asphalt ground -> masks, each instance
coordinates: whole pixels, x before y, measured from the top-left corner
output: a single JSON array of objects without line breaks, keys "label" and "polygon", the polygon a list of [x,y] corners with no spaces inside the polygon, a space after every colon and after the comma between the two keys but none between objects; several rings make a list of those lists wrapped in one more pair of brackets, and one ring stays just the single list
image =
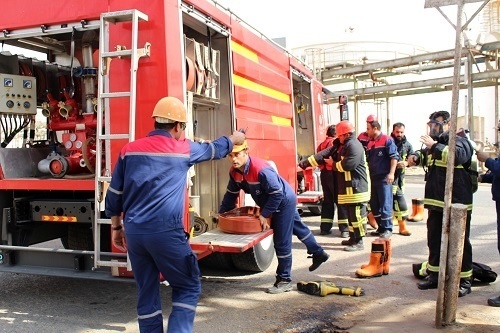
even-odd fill
[{"label": "asphalt ground", "polygon": [[[314,272],[307,270],[310,263],[303,245],[295,237],[293,243],[293,282],[327,280],[341,286],[361,287],[365,290],[366,296],[356,297],[332,294],[325,297],[312,296],[295,290],[279,295],[266,294],[265,290],[272,285],[277,264],[276,258],[266,272],[251,274],[233,271],[203,270],[201,296],[195,321],[195,332],[201,333],[310,332],[324,333],[329,332],[495,332],[500,331],[500,311],[486,304],[488,297],[500,295],[500,283],[475,284],[470,295],[459,299],[455,324],[439,330],[434,327],[437,290],[418,291],[410,265],[426,260],[427,254],[425,221],[408,223],[412,234],[408,237],[397,235],[397,226],[392,239],[393,252],[390,274],[372,279],[357,279],[354,273],[360,265],[368,262],[372,237],[366,237],[364,250],[357,252],[344,252],[337,232],[327,236],[318,236],[320,217],[304,214],[303,220],[309,225],[317,240],[330,255],[330,259]],[[0,332],[39,333],[138,332],[135,307],[137,298],[135,284],[128,283],[0,273]],[[490,265],[496,272],[500,272],[500,265],[496,242],[496,213],[488,185],[480,184],[475,200],[471,233],[475,261]],[[411,198],[423,196],[424,186],[423,175],[418,172],[414,175],[408,172],[406,194],[411,207]],[[166,319],[170,310],[171,287],[162,287],[163,312]]]}]

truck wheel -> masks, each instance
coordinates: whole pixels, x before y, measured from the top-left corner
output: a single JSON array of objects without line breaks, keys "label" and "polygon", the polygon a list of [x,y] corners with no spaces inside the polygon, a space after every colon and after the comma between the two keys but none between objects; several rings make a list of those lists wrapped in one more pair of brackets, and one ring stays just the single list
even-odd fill
[{"label": "truck wheel", "polygon": [[232,261],[230,253],[215,252],[199,260],[200,267],[219,270],[232,270],[235,268]]},{"label": "truck wheel", "polygon": [[308,208],[311,213],[312,214],[317,216],[321,215],[321,207],[317,206],[309,206]]},{"label": "truck wheel", "polygon": [[238,254],[233,253],[231,256],[234,266],[238,269],[243,271],[258,272],[262,272],[266,270],[270,265],[274,257],[274,245],[272,235],[270,235],[257,244],[252,248],[249,249],[242,253]]}]

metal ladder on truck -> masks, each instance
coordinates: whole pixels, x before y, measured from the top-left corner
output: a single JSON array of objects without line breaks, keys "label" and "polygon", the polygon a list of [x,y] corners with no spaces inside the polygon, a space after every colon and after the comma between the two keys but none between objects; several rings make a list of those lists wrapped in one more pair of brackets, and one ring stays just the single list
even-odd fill
[{"label": "metal ladder on truck", "polygon": [[[125,254],[102,252],[100,247],[101,231],[102,225],[111,225],[111,219],[101,217],[101,207],[107,186],[111,180],[111,140],[123,140],[134,141],[135,137],[136,96],[137,74],[139,59],[150,54],[150,44],[146,43],[140,50],[137,46],[138,41],[139,21],[148,21],[148,16],[140,11],[133,9],[123,11],[103,13],[100,18],[100,47],[98,85],[97,112],[95,187],[95,211],[93,228],[94,232],[94,269],[101,267],[111,267],[112,273],[116,276],[120,267],[131,269],[128,259]],[[130,91],[110,92],[109,71],[111,59],[119,59],[130,58]],[[129,98],[129,114],[122,115],[129,118],[129,128],[128,133],[111,133],[110,100],[116,98]],[[110,30],[110,24],[126,24],[132,22],[131,37],[131,46],[129,50],[118,45],[114,50],[110,50],[109,40]],[[104,258],[127,258],[127,260],[104,260]],[[102,160],[104,146],[104,167]]]}]

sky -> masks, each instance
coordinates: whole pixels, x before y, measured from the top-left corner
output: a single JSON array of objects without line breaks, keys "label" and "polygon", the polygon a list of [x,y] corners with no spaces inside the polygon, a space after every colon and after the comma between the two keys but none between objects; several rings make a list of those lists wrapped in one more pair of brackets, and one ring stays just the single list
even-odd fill
[{"label": "sky", "polygon": [[[288,49],[319,43],[346,41],[376,41],[409,43],[430,50],[441,50],[454,48],[455,42],[455,29],[435,8],[424,9],[425,0],[280,0],[216,0],[222,5],[228,8],[248,23],[270,38],[286,37]],[[480,14],[471,23],[472,29],[469,33],[475,40],[480,28]],[[452,22],[456,23],[456,6],[447,6],[442,9]],[[464,12],[467,17],[471,17],[480,4],[474,3],[465,5]]]},{"label": "sky", "polygon": [[[320,43],[368,41],[407,43],[430,52],[446,50],[455,48],[455,29],[436,8],[424,8],[425,0],[217,0],[218,3],[228,8],[249,24],[271,39],[286,37],[288,50]],[[398,121],[411,125],[406,126],[407,137],[419,148],[418,138],[426,131],[426,123],[430,113],[437,110],[451,110],[451,92],[438,93],[394,98],[390,98],[389,115],[391,123]],[[495,130],[493,125],[496,121],[492,115],[494,96],[490,87],[474,90],[474,114],[485,117],[485,136],[492,138]],[[465,31],[473,46],[485,20],[483,13],[479,13],[470,24],[470,29]],[[369,114],[382,112],[368,101],[359,105],[360,119]],[[480,8],[481,3],[465,4],[462,25]],[[440,7],[453,24],[458,20],[456,6]],[[465,115],[466,90],[460,90],[458,117]],[[365,124],[360,124],[357,128],[359,132]]]}]

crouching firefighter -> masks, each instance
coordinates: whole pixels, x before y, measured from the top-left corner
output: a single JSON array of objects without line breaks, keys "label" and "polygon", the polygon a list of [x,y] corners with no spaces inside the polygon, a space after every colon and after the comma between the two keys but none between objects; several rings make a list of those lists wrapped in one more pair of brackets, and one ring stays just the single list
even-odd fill
[{"label": "crouching firefighter", "polygon": [[[443,213],[446,176],[449,147],[449,128],[450,114],[446,111],[438,111],[430,114],[428,125],[428,135],[421,136],[420,140],[425,147],[408,157],[409,166],[418,165],[427,166],[424,205],[428,209],[427,230],[429,254],[427,271],[429,274],[424,282],[417,283],[420,290],[437,289],[438,283]],[[471,163],[474,151],[472,146],[466,138],[456,136],[455,163],[453,185],[451,202],[467,205],[467,217],[459,289],[459,298],[471,293],[472,261],[472,246],[469,238],[470,232],[470,225],[473,203],[473,189],[471,177],[467,171]],[[455,222],[450,220],[450,228],[458,227]]]},{"label": "crouching firefighter", "polygon": [[310,165],[318,165],[333,156],[332,168],[335,172],[337,183],[339,222],[343,217],[347,218],[349,231],[349,239],[342,241],[342,245],[346,245],[344,251],[358,251],[363,249],[363,239],[365,235],[365,225],[367,221],[367,212],[366,207],[370,197],[369,177],[364,148],[354,135],[354,128],[353,124],[346,120],[338,123],[336,127],[337,137],[332,147],[326,149],[307,159],[300,162],[299,165],[303,169]]}]

